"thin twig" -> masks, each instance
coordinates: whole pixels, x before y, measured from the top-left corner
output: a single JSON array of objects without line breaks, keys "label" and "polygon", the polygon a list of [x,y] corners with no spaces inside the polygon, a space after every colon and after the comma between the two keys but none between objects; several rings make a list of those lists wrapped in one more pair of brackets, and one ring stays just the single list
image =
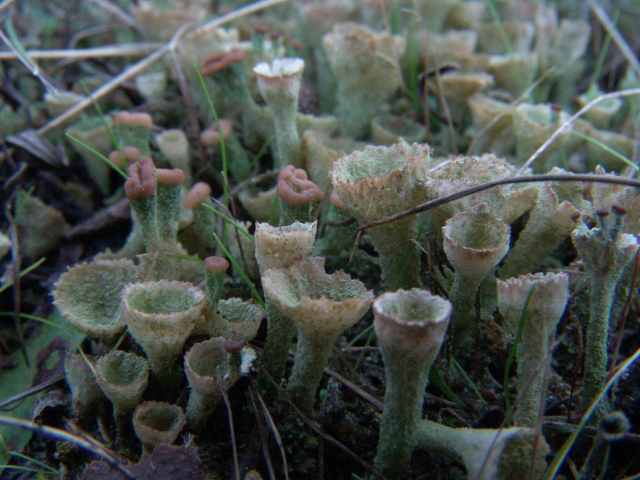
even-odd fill
[{"label": "thin twig", "polygon": [[114,3],[109,1],[103,0],[88,0],[108,12],[115,17],[125,24],[139,30],[135,20],[128,14]]},{"label": "thin twig", "polygon": [[230,433],[232,447],[235,478],[236,480],[240,480],[240,470],[238,456],[237,445],[235,431],[232,408],[226,391],[223,391],[222,394],[226,409],[227,410]]},{"label": "thin twig", "polygon": [[28,420],[11,417],[10,416],[0,415],[0,425],[6,425],[29,430],[33,432],[53,439],[71,443],[103,459],[108,463],[117,469],[129,479],[135,480],[134,476],[124,465],[101,448],[99,448],[97,442],[90,442],[84,439],[60,429],[38,424]]},{"label": "thin twig", "polygon": [[[161,43],[138,43],[115,45],[107,45],[99,47],[82,49],[61,49],[29,50],[25,52],[31,59],[46,60],[79,60],[99,58],[131,57],[147,55],[160,47]],[[14,60],[18,58],[17,53],[10,51],[0,51],[0,60]]]},{"label": "thin twig", "polygon": [[260,437],[263,454],[270,480],[275,480],[276,477],[269,450],[268,437],[263,424],[264,418],[258,409],[257,401],[255,397],[256,393],[254,390],[253,385],[249,384],[249,398],[253,408]]},{"label": "thin twig", "polygon": [[640,74],[640,63],[637,58],[636,55],[615,26],[605,11],[593,0],[589,0],[589,5],[592,11],[615,43],[620,51],[639,76]]},{"label": "thin twig", "polygon": [[570,128],[578,118],[595,106],[603,101],[613,99],[640,94],[640,88],[634,88],[610,93],[602,95],[589,102],[559,127],[533,154],[520,168],[516,173],[516,175],[520,175],[526,171],[559,136]]},{"label": "thin twig", "polygon": [[[66,123],[91,105],[117,88],[123,83],[133,78],[161,59],[169,52],[175,49],[180,40],[190,29],[192,25],[186,25],[177,31],[171,40],[145,58],[134,64],[76,104],[40,128],[37,133],[42,135]],[[202,26],[198,30],[217,28],[239,18],[287,1],[289,0],[261,0],[216,18]]]},{"label": "thin twig", "polygon": [[[277,170],[270,170],[257,175],[242,181],[232,188],[229,192],[229,196],[233,197],[243,190],[253,185],[255,185],[263,181],[271,178],[275,178],[279,171]],[[219,198],[222,199],[222,197]]]},{"label": "thin twig", "polygon": [[60,373],[51,377],[48,380],[37,385],[29,388],[0,402],[0,411],[7,411],[17,407],[11,407],[11,406],[30,396],[40,392],[54,385],[64,379],[64,374]]},{"label": "thin twig", "polygon": [[0,13],[4,12],[4,11],[12,5],[15,1],[16,0],[6,0],[1,4],[0,5]]},{"label": "thin twig", "polygon": [[[254,389],[255,393],[260,403],[267,421],[270,429],[278,446],[281,453],[285,478],[285,480],[289,480],[288,473],[288,465],[285,451],[281,436],[264,400],[258,391]],[[275,383],[268,373],[269,372],[265,372],[270,381]]]},{"label": "thin twig", "polygon": [[[393,222],[415,214],[420,213],[480,192],[504,185],[523,183],[552,182],[585,182],[602,183],[622,185],[640,188],[640,181],[624,177],[607,175],[581,174],[568,174],[566,175],[534,175],[510,177],[488,182],[470,187],[462,190],[421,204],[415,207],[379,220],[363,225],[358,228],[358,233],[361,233],[370,228]],[[637,89],[639,94],[640,89]]]}]

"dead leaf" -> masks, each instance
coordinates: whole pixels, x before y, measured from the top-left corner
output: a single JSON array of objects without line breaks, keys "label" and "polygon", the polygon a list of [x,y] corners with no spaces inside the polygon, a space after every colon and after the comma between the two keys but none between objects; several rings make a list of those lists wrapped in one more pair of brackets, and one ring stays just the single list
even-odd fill
[{"label": "dead leaf", "polygon": [[14,135],[7,137],[6,142],[22,148],[41,160],[54,167],[69,166],[69,161],[64,150],[59,146],[54,145],[43,137],[38,134],[36,130],[28,129]]}]

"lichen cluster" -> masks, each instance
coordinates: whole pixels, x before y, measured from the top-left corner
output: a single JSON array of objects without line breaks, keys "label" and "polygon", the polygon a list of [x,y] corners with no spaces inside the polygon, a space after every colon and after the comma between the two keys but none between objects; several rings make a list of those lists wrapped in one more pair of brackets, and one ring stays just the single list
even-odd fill
[{"label": "lichen cluster", "polygon": [[[590,24],[543,2],[501,2],[493,13],[485,1],[421,0],[410,2],[298,2],[287,13],[274,11],[259,18],[282,37],[247,36],[258,29],[258,21],[248,17],[224,29],[197,30],[185,36],[175,54],[181,75],[167,66],[138,77],[137,87],[153,115],[115,112],[107,124],[118,142],[111,146],[97,122],[85,117],[68,129],[128,173],[123,188],[131,209],[132,227],[125,244],[72,267],[60,277],[52,295],[64,318],[92,339],[91,350],[81,357],[70,351],[65,367],[77,417],[88,423],[87,411],[103,393],[112,403],[119,447],[150,453],[157,444],[175,442],[181,431],[195,434],[195,443],[213,429],[212,417],[239,378],[250,377],[271,406],[291,402],[299,412],[314,417],[326,369],[336,359],[335,350],[346,332],[361,331],[373,323],[385,371],[384,402],[375,468],[389,479],[408,478],[414,449],[446,453],[464,466],[469,478],[541,478],[549,448],[539,428],[544,414],[544,400],[554,367],[553,341],[571,297],[588,283],[589,308],[577,309],[586,341],[582,404],[585,409],[601,391],[607,378],[609,329],[617,292],[629,277],[629,267],[638,250],[638,192],[632,188],[558,183],[505,185],[367,229],[368,225],[461,189],[519,174],[622,173],[633,150],[638,105],[626,99],[602,104],[563,132],[532,165],[526,161],[575,110],[571,102],[577,80],[587,72]],[[494,347],[515,354],[515,394],[506,386],[500,394],[515,401],[502,429],[458,428],[423,418],[425,393],[433,364],[453,378],[473,366],[475,352],[484,349],[492,330]],[[206,7],[180,8],[177,0],[162,9],[144,1],[132,12],[148,35],[167,38],[184,19],[201,19]],[[185,130],[187,121],[160,101],[175,85],[190,88],[196,111],[187,112],[204,131],[198,140]],[[124,195],[103,165],[76,145],[91,177],[105,194]],[[600,93],[595,82],[577,100],[581,106]],[[17,215],[17,225],[36,233],[25,214]],[[20,204],[26,212],[34,202],[25,192]],[[600,150],[584,138],[597,139],[610,150]],[[638,84],[630,68],[623,82]],[[610,405],[603,401],[597,418],[606,414]]]}]

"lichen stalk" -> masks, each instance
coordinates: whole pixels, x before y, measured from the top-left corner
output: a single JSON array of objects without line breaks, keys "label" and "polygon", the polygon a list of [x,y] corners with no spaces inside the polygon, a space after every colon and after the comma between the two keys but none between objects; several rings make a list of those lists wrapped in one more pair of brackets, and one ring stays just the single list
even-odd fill
[{"label": "lichen stalk", "polygon": [[[285,268],[310,255],[312,251],[316,233],[317,223],[294,223],[288,226],[278,227],[262,223],[257,224],[255,236],[256,258],[262,278],[270,268]],[[284,376],[291,341],[295,335],[295,328],[292,321],[279,313],[267,295],[265,303],[268,325],[268,332],[261,362],[266,371],[273,381],[279,383]],[[269,381],[262,381],[263,385],[270,385]]]},{"label": "lichen stalk", "polygon": [[214,411],[216,407],[222,400],[222,393],[205,394],[195,389],[191,389],[186,410],[186,416],[188,425],[196,431],[201,431],[203,428],[206,421]]},{"label": "lichen stalk", "polygon": [[262,63],[256,66],[254,70],[258,79],[258,85],[260,92],[272,113],[274,127],[276,152],[275,159],[275,167],[279,169],[291,164],[297,166],[302,166],[301,142],[297,126],[298,99],[301,83],[301,79],[304,66],[304,60],[297,58],[280,58],[274,60],[272,64]]},{"label": "lichen stalk", "polygon": [[516,351],[517,365],[517,395],[515,404],[514,425],[536,428],[544,411],[544,400],[546,396],[547,380],[552,358],[551,343],[557,326],[564,312],[569,296],[569,276],[565,273],[537,273],[520,276],[503,281],[499,280],[497,285],[498,307],[504,319],[504,329],[507,343],[516,342],[518,330],[522,328]]},{"label": "lichen stalk", "polygon": [[300,261],[285,269],[269,269],[263,277],[263,284],[265,295],[280,314],[293,322],[298,332],[298,342],[294,367],[290,381],[290,388],[296,404],[307,414],[311,414],[314,400],[323,371],[327,364],[333,346],[340,335],[363,317],[374,297],[361,282],[340,271],[330,274],[325,273],[324,258],[318,257],[311,257]]},{"label": "lichen stalk", "polygon": [[[584,409],[594,400],[606,383],[608,363],[608,335],[611,313],[616,287],[626,268],[637,254],[639,245],[636,237],[629,234],[623,234],[623,222],[626,211],[621,207],[615,205],[611,208],[616,218],[608,222],[604,211],[598,215],[600,226],[589,230],[583,223],[573,232],[573,241],[591,279],[591,296],[590,313],[586,331],[586,347],[584,381],[582,400]],[[599,418],[606,410],[606,405],[601,403],[594,418]]]},{"label": "lichen stalk", "polygon": [[324,370],[327,365],[337,338],[315,337],[306,335],[301,332],[298,336],[297,347],[295,357],[294,364],[287,388],[293,402],[304,412],[312,412],[315,400],[315,395],[320,384]]},{"label": "lichen stalk", "polygon": [[157,206],[156,214],[160,239],[165,249],[169,249],[173,250],[177,248],[177,235],[182,203],[182,184],[185,178],[184,173],[180,170],[176,169],[172,170],[158,169],[157,172],[158,179],[157,184]]},{"label": "lichen stalk", "polygon": [[[608,372],[608,342],[611,311],[619,278],[609,278],[605,275],[594,274],[591,279],[590,286],[590,312],[586,330],[586,351],[584,369],[583,405],[587,406],[599,393],[606,383]],[[597,410],[603,414],[608,408],[605,401]]]},{"label": "lichen stalk", "polygon": [[125,191],[129,200],[133,213],[134,222],[138,225],[144,240],[145,249],[149,253],[158,251],[161,246],[160,236],[157,219],[156,180],[155,167],[151,157],[143,157],[138,161],[129,165],[129,177],[125,183]]},{"label": "lichen stalk", "polygon": [[437,355],[443,342],[451,313],[451,303],[424,290],[414,289],[387,293],[377,298],[374,304],[374,324],[385,368],[385,377],[386,381],[383,414],[380,425],[380,431],[375,466],[386,478],[393,479],[404,478],[415,447],[415,434],[421,418],[425,391],[431,366]]},{"label": "lichen stalk", "polygon": [[391,291],[418,287],[422,285],[420,271],[421,259],[417,244],[415,243],[416,235],[416,223],[415,216],[389,224],[373,228],[368,231],[373,244],[379,255],[379,264],[385,289]]},{"label": "lichen stalk", "polygon": [[454,428],[428,420],[421,420],[416,431],[416,446],[433,454],[442,453],[453,457],[462,462],[467,470],[467,478],[479,480],[495,480],[513,478],[541,478],[546,467],[545,456],[549,450],[544,438],[532,429],[517,427],[497,430],[489,429]]},{"label": "lichen stalk", "polygon": [[475,338],[475,334],[477,330],[477,325],[475,321],[477,295],[482,279],[465,275],[456,271],[454,278],[449,297],[453,305],[453,314],[454,322],[452,330],[458,347],[470,338]]},{"label": "lichen stalk", "polygon": [[280,314],[268,299],[265,302],[266,311],[268,322],[268,334],[262,356],[262,362],[271,378],[278,383],[284,378],[290,346],[295,335],[295,327],[292,321]]}]

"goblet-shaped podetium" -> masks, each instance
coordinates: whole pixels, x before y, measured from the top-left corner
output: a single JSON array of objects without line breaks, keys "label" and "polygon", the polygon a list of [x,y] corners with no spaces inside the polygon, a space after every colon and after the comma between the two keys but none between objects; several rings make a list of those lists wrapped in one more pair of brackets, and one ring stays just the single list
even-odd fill
[{"label": "goblet-shaped podetium", "polygon": [[[590,313],[586,331],[586,339],[584,381],[582,400],[585,409],[603,388],[606,382],[608,369],[608,337],[612,307],[617,285],[625,269],[635,257],[639,248],[637,236],[623,233],[626,210],[616,204],[612,208],[613,219],[608,218],[608,212],[599,212],[598,218],[599,226],[591,229],[581,223],[574,231],[572,235],[573,242],[584,265],[586,271],[590,276]],[[600,417],[606,410],[606,405],[601,405],[597,412]]]},{"label": "goblet-shaped podetium", "polygon": [[474,95],[492,86],[494,82],[493,76],[480,72],[464,72],[452,71],[435,77],[434,79],[429,80],[430,88],[445,99],[448,110],[448,115],[456,122],[462,120],[468,109],[467,100]]},{"label": "goblet-shaped podetium", "polygon": [[509,92],[515,100],[526,92],[529,87],[533,84],[537,71],[537,55],[534,53],[512,53],[503,55],[494,55],[489,57],[488,69],[495,79],[496,86]]},{"label": "goblet-shaped podetium", "polygon": [[[426,145],[415,144],[410,145],[403,141],[390,147],[368,147],[341,158],[334,163],[332,173],[333,192],[332,201],[335,205],[355,217],[360,224],[365,224],[414,207],[424,201],[427,196],[424,180],[430,157],[430,148]],[[421,285],[420,272],[420,256],[416,241],[416,220],[414,215],[395,222],[374,227],[367,231],[379,256],[379,260],[385,287],[390,290],[415,287]]]},{"label": "goblet-shaped podetium", "polygon": [[[113,145],[113,138],[111,134],[112,125],[109,117],[95,115],[95,116],[88,115],[70,126],[68,133],[70,136],[79,140],[84,144],[91,146],[91,149],[105,155],[109,154]],[[111,186],[110,178],[111,170],[110,166],[101,158],[78,143],[72,141],[68,143],[82,158],[89,175],[99,188],[102,194],[106,196],[109,193]]]},{"label": "goblet-shaped podetium", "polygon": [[[256,336],[263,318],[267,315],[262,308],[248,301],[245,301],[239,298],[230,298],[218,302],[218,314],[221,318],[225,329],[223,335],[228,340],[242,347]],[[235,375],[239,375],[239,371],[242,362],[241,347],[235,351],[231,352],[230,362]]]},{"label": "goblet-shaped podetium", "polygon": [[421,124],[405,116],[386,114],[375,116],[371,123],[371,129],[372,139],[374,143],[382,145],[391,145],[397,143],[402,139],[409,143],[422,142],[426,136],[426,128]]},{"label": "goblet-shaped podetium", "polygon": [[416,32],[420,48],[420,52],[421,58],[428,58],[429,65],[438,66],[443,66],[455,62],[456,65],[461,64],[464,68],[468,62],[475,57],[474,53],[477,42],[477,32],[470,30],[450,30],[440,33],[435,33],[431,31],[424,30]]},{"label": "goblet-shaped podetium", "polygon": [[249,214],[252,218],[258,222],[265,222],[275,225],[279,223],[279,212],[277,191],[275,182],[275,178],[269,178],[264,181],[243,190],[238,197],[243,207]]},{"label": "goblet-shaped podetium", "polygon": [[319,207],[320,203],[324,197],[324,193],[320,189],[313,181],[309,180],[308,176],[305,170],[296,168],[292,165],[288,165],[281,170],[278,176],[277,191],[280,202],[280,222],[285,225],[295,221],[299,221],[306,222],[315,220],[319,213]]},{"label": "goblet-shaped podetium", "polygon": [[206,182],[196,182],[184,196],[183,203],[184,210],[191,212],[192,221],[188,225],[179,232],[180,243],[183,244],[188,251],[201,257],[205,257],[215,250],[216,246],[216,242],[215,237],[217,217],[211,199],[211,188]]},{"label": "goblet-shaped podetium", "polygon": [[177,240],[178,223],[179,223],[182,206],[182,186],[185,179],[185,175],[183,171],[179,169],[157,169],[156,172],[157,189],[156,193],[157,197],[157,207],[156,214],[159,234],[163,252],[172,253],[184,253],[184,249],[179,244]]},{"label": "goblet-shaped podetium", "polygon": [[[317,223],[303,223],[295,222],[289,226],[276,227],[263,223],[258,223],[255,232],[255,255],[262,278],[270,268],[286,268],[298,261],[311,255],[316,235]],[[266,298],[266,307],[268,322],[267,338],[262,358],[262,362],[268,373],[277,383],[284,377],[287,358],[291,341],[295,334],[295,328],[291,320],[280,315],[277,310],[273,308],[269,299]]]},{"label": "goblet-shaped podetium", "polygon": [[171,281],[159,281],[132,284],[127,287],[123,295],[124,319],[132,336],[142,347],[146,354],[153,372],[164,387],[173,388],[179,386],[180,372],[177,361],[183,349],[185,342],[204,313],[205,303],[205,295],[200,289],[188,283]]},{"label": "goblet-shaped podetium", "polygon": [[173,168],[183,171],[187,179],[187,183],[192,183],[188,180],[191,176],[191,158],[188,139],[185,133],[179,129],[168,129],[155,136],[155,141],[161,153],[168,161]]},{"label": "goblet-shaped podetium", "polygon": [[[585,117],[592,123],[595,128],[606,129],[610,128],[613,119],[624,104],[620,98],[612,98],[600,102],[594,106],[585,113]],[[599,88],[597,84],[593,83],[588,90],[577,98],[578,105],[582,108],[587,104],[604,94]]]},{"label": "goblet-shaped podetium", "polygon": [[534,208],[530,211],[526,226],[522,231],[499,272],[500,278],[507,278],[531,272],[541,264],[547,255],[553,252],[562,242],[568,238],[580,220],[580,213],[570,200],[562,200],[551,185],[545,184],[538,188],[538,193]]},{"label": "goblet-shaped podetium", "polygon": [[[566,112],[557,110],[554,106],[546,104],[535,104],[522,103],[513,110],[513,132],[516,142],[517,164],[524,164],[534,152],[562,125],[568,120],[569,116]],[[564,130],[557,139],[545,152],[536,163],[536,171],[544,171],[556,164],[552,157],[557,153],[569,153],[572,147],[577,143],[569,128]]]},{"label": "goblet-shaped podetium", "polygon": [[477,330],[477,326],[474,321],[476,298],[479,286],[482,281],[496,266],[506,254],[509,248],[510,230],[509,226],[489,212],[485,204],[480,204],[472,210],[460,213],[449,219],[443,228],[443,246],[446,256],[455,270],[455,275],[450,294],[454,308],[453,319],[453,331],[455,343],[459,345],[469,340]]},{"label": "goblet-shaped podetium", "polygon": [[121,296],[127,284],[136,281],[138,273],[135,265],[130,260],[98,260],[93,262],[76,265],[62,275],[56,285],[53,293],[54,302],[66,320],[85,334],[93,338],[98,339],[110,344],[124,331],[125,324],[122,318]]},{"label": "goblet-shaped podetium", "polygon": [[564,312],[569,296],[569,276],[564,273],[539,273],[520,276],[503,281],[499,280],[497,285],[498,299],[498,307],[505,321],[504,329],[506,338],[510,343],[516,341],[517,332],[521,329],[517,352],[517,395],[515,405],[514,423],[519,426],[535,428],[539,425],[540,415],[544,413],[543,404],[545,398],[548,373],[551,363],[551,344],[557,326]]},{"label": "goblet-shaped podetium", "polygon": [[181,407],[164,402],[150,401],[146,401],[136,407],[133,417],[133,426],[137,436],[140,440],[143,446],[143,455],[149,454],[158,446],[162,444],[172,445],[175,441],[185,425],[185,415]]},{"label": "goblet-shaped podetium", "polygon": [[305,167],[311,179],[325,194],[329,194],[332,188],[331,185],[330,173],[334,162],[341,157],[356,150],[363,148],[366,144],[362,142],[358,142],[348,137],[335,137],[328,133],[316,130],[306,130],[303,135],[303,149],[305,161]]},{"label": "goblet-shaped podetium", "polygon": [[272,113],[275,132],[276,159],[275,166],[278,170],[290,164],[298,167],[302,166],[302,161],[300,139],[297,127],[297,119],[298,99],[304,67],[304,61],[299,58],[276,58],[270,63],[261,63],[255,66],[253,70],[257,77],[258,89]]},{"label": "goblet-shaped podetium", "polygon": [[402,77],[400,65],[400,58],[405,48],[405,40],[401,37],[371,30],[363,25],[348,22],[336,24],[332,31],[323,36],[323,44],[329,64],[337,80],[337,106],[336,113],[340,120],[342,129],[347,135],[357,138],[368,136],[371,119],[382,109],[384,104],[402,86]]},{"label": "goblet-shaped podetium", "polygon": [[386,293],[376,299],[373,307],[375,329],[384,362],[386,383],[383,414],[380,426],[379,440],[375,462],[377,468],[389,479],[404,478],[415,446],[415,434],[419,425],[426,386],[431,366],[441,347],[448,326],[452,308],[450,302],[425,290],[413,289]]},{"label": "goblet-shaped podetium", "polygon": [[300,261],[288,268],[268,270],[263,276],[263,286],[266,296],[274,308],[281,316],[290,320],[295,324],[298,332],[298,340],[294,365],[289,381],[288,388],[294,402],[304,411],[308,413],[312,411],[317,389],[335,343],[341,334],[356,323],[367,311],[373,299],[372,292],[367,290],[363,283],[340,271],[333,274],[326,274],[324,267],[324,258],[311,257]]},{"label": "goblet-shaped podetium", "polygon": [[221,337],[214,337],[202,342],[194,344],[184,357],[184,367],[190,388],[187,410],[187,420],[190,427],[197,431],[202,430],[208,418],[222,399],[225,392],[234,384],[238,377],[230,372],[229,361],[229,354],[225,349],[225,339]]},{"label": "goblet-shaped podetium", "polygon": [[135,354],[118,350],[114,350],[99,358],[95,368],[96,381],[113,406],[113,413],[119,441],[121,443],[126,435],[129,415],[140,402],[143,394],[148,384],[149,370],[147,360]]},{"label": "goblet-shaped podetium", "polygon": [[534,26],[531,22],[517,21],[502,21],[500,22],[487,22],[482,24],[477,30],[478,36],[478,49],[480,52],[493,54],[503,54],[509,51],[517,53],[525,53],[530,51],[530,47],[533,40],[535,31]]},{"label": "goblet-shaped podetium", "polygon": [[512,133],[513,118],[512,117],[514,107],[511,104],[485,94],[479,93],[469,98],[467,102],[472,116],[472,121],[473,129],[475,133],[473,141],[475,148],[471,150],[472,155],[483,151],[490,151],[499,156],[505,155],[511,151],[515,144]]},{"label": "goblet-shaped podetium", "polygon": [[433,454],[443,454],[451,456],[465,465],[468,480],[497,480],[523,478],[542,478],[546,467],[545,457],[550,450],[543,436],[536,430],[520,427],[497,429],[452,428],[430,420],[422,420],[417,429],[415,438],[416,446]]},{"label": "goblet-shaped podetium", "polygon": [[[98,407],[100,400],[104,398],[101,390],[96,381],[96,378],[86,360],[78,353],[73,353],[69,351],[65,354],[64,365],[65,380],[69,387],[71,392],[72,404],[74,416],[84,425],[84,422],[95,416],[95,412],[94,408]],[[93,359],[88,357],[89,362]]]},{"label": "goblet-shaped podetium", "polygon": [[146,113],[139,113],[123,111],[116,113],[113,117],[113,124],[114,132],[117,142],[118,149],[122,150],[126,147],[135,147],[144,155],[150,155],[150,146],[149,146],[153,125],[153,121],[150,115]]}]

